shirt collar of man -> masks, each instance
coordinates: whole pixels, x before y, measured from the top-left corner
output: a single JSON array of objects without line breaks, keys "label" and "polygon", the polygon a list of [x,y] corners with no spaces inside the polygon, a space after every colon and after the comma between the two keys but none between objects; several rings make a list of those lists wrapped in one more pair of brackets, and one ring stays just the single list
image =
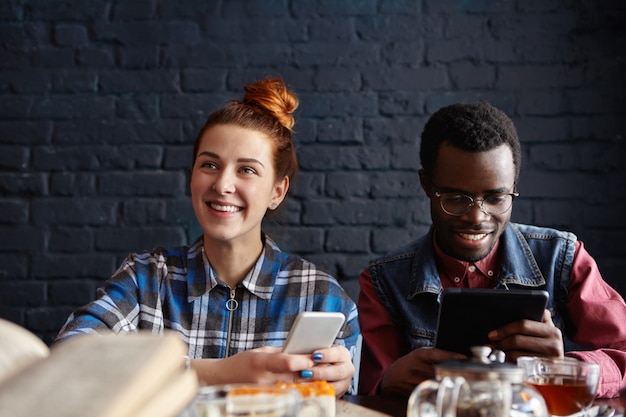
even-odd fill
[{"label": "shirt collar of man", "polygon": [[[446,254],[443,251],[437,243],[436,232],[433,235],[433,241],[435,252],[436,261],[442,286],[443,288],[450,287],[466,287],[475,288],[480,287],[487,288],[494,287],[494,281],[497,277],[498,265],[498,249],[500,244],[500,240],[498,240],[488,255],[484,258],[475,262],[462,261]],[[475,273],[472,277],[468,277],[468,272],[473,265],[476,268]],[[458,276],[459,280],[455,280]]]}]

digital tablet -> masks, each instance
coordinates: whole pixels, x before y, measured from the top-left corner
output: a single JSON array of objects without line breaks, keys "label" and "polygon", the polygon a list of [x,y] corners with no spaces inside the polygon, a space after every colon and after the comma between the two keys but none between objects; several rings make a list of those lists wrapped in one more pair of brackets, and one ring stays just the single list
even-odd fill
[{"label": "digital tablet", "polygon": [[509,323],[522,319],[541,321],[548,302],[548,293],[543,290],[524,290],[448,288],[443,290],[439,311],[435,347],[464,354],[471,356],[471,347],[488,344],[487,334],[491,331]]}]

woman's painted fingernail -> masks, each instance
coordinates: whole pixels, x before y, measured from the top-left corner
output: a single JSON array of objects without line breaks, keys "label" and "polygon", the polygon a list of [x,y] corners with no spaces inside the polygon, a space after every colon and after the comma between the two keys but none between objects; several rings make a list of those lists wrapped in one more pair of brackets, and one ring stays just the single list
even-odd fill
[{"label": "woman's painted fingernail", "polygon": [[313,357],[312,355],[314,361],[321,361],[323,358],[323,354],[318,352],[313,353]]},{"label": "woman's painted fingernail", "polygon": [[304,378],[312,378],[313,376],[313,372],[310,370],[302,370],[301,373],[301,377]]}]

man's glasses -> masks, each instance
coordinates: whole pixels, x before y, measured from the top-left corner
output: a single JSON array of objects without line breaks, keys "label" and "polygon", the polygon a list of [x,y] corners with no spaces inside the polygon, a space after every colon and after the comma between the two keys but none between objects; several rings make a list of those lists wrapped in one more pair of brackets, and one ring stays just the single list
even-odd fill
[{"label": "man's glasses", "polygon": [[435,196],[440,199],[440,205],[444,212],[453,216],[461,216],[468,213],[476,203],[484,213],[494,216],[507,212],[511,207],[514,198],[519,196],[519,192],[505,193],[494,193],[488,194],[483,198],[474,198],[460,193],[450,192],[443,193],[435,192]]}]

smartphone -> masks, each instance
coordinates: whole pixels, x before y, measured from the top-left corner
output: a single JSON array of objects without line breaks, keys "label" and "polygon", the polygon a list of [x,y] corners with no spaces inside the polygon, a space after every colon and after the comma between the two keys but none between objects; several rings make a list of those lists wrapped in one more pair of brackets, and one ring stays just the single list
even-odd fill
[{"label": "smartphone", "polygon": [[516,290],[452,288],[448,288],[443,291],[440,306],[435,346],[442,349],[462,353],[471,356],[471,347],[489,344],[487,334],[492,330],[512,322],[522,319],[541,321],[548,302],[549,295],[545,290],[525,289]]},{"label": "smartphone", "polygon": [[283,348],[283,353],[298,354],[309,354],[318,349],[326,348],[331,346],[336,338],[345,320],[344,314],[337,312],[330,312],[308,311],[299,314],[291,328]]}]

